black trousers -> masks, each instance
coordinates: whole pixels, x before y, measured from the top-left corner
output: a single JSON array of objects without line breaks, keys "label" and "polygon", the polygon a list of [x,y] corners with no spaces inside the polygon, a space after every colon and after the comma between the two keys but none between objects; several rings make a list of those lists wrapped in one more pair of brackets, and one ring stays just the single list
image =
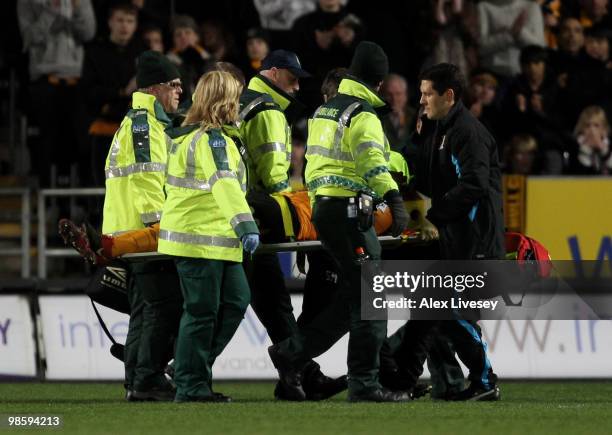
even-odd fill
[{"label": "black trousers", "polygon": [[469,370],[468,379],[473,383],[488,388],[497,381],[486,353],[487,347],[483,340],[479,325],[474,321],[462,319],[455,320],[410,320],[394,334],[388,338],[383,352],[393,357],[402,371],[415,380],[422,374],[426,354],[432,349],[437,352],[437,365],[442,367],[445,371],[444,375],[452,379],[447,385],[454,386],[456,377],[448,370],[457,370],[458,364],[453,364],[452,349],[431,341],[443,337],[448,340],[459,357]]},{"label": "black trousers", "polygon": [[291,302],[291,298],[285,282],[278,258],[276,254],[260,254],[249,258],[245,256],[244,263],[245,270],[251,291],[251,306],[267,331],[270,338],[275,344],[294,334],[298,329]]},{"label": "black trousers", "polygon": [[47,187],[51,184],[50,175],[51,165],[56,165],[59,174],[68,175],[72,164],[78,164],[81,174],[88,171],[88,165],[83,164],[85,160],[85,143],[86,119],[78,94],[79,88],[75,85],[69,85],[64,83],[50,84],[45,76],[30,84],[30,112],[39,128],[40,132],[38,140],[32,144],[30,151],[32,164],[32,173],[38,175],[41,187]]},{"label": "black trousers", "polygon": [[178,275],[173,260],[152,260],[130,265],[131,272],[128,287],[128,296],[131,310],[128,331],[125,346],[125,373],[127,385],[139,391],[145,391],[165,384],[164,369],[174,353],[174,342],[177,337],[183,302]]}]

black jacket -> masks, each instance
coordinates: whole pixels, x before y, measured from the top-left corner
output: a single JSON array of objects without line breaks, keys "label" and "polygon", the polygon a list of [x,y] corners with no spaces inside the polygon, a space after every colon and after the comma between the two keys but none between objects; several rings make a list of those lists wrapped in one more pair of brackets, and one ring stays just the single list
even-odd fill
[{"label": "black jacket", "polygon": [[428,165],[426,171],[432,202],[427,218],[438,227],[440,234],[441,255],[443,259],[504,259],[504,224],[502,208],[502,191],[501,174],[496,143],[492,136],[480,122],[466,109],[462,102],[458,102],[444,119],[437,121],[431,142]]},{"label": "black jacket", "polygon": [[127,46],[123,47],[112,43],[108,38],[100,41],[93,42],[86,48],[82,72],[81,84],[84,98],[88,108],[88,113],[92,118],[99,117],[112,121],[121,122],[130,105],[131,99],[129,95],[120,96],[120,89],[124,88],[136,74],[136,60],[138,56],[144,49],[141,41],[134,37]]}]

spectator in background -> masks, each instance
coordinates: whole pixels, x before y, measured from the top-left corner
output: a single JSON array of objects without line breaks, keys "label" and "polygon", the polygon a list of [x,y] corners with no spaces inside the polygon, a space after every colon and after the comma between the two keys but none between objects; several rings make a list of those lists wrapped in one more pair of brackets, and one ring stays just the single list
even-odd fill
[{"label": "spectator in background", "polygon": [[185,15],[175,15],[171,23],[173,43],[173,47],[167,55],[171,62],[176,65],[180,72],[183,86],[183,100],[185,101],[190,99],[198,80],[207,68],[207,64],[211,61],[211,55],[200,43],[200,39],[196,22],[192,17]]},{"label": "spectator in background", "polygon": [[246,48],[247,60],[242,69],[247,77],[250,78],[257,74],[261,67],[262,61],[268,54],[270,50],[269,41],[269,36],[267,31],[261,28],[252,28],[247,31]]},{"label": "spectator in background", "polygon": [[69,166],[75,162],[79,147],[79,138],[75,126],[80,125],[79,110],[75,110],[78,102],[77,87],[81,74],[84,52],[83,44],[93,38],[95,31],[95,18],[90,0],[58,0],[50,2],[42,2],[35,0],[18,0],[17,7],[19,24],[22,36],[24,49],[28,51],[29,57],[30,91],[32,114],[40,129],[40,136],[37,149],[32,151],[35,172],[39,174],[42,187],[51,184],[49,169],[50,165],[54,165],[65,174]]},{"label": "spectator in background", "polygon": [[537,0],[537,2],[541,7],[544,23],[544,29],[546,46],[551,49],[557,49],[557,36],[558,28],[561,16],[561,0]]},{"label": "spectator in background", "polygon": [[608,10],[609,6],[609,0],[581,0],[580,3],[581,7],[580,12],[580,23],[585,28],[589,28],[596,25],[602,25],[609,28],[612,27],[612,20]]},{"label": "spectator in background", "polygon": [[156,51],[162,53],[165,51],[164,47],[163,34],[162,30],[158,27],[148,27],[142,30],[142,37],[144,44],[148,50]]},{"label": "spectator in background", "polygon": [[503,103],[506,122],[506,126],[511,127],[505,133],[504,137],[508,137],[515,133],[522,133],[531,135],[538,144],[538,152],[540,165],[538,171],[549,174],[557,174],[562,171],[563,163],[561,154],[565,147],[565,140],[561,131],[556,107],[558,103],[558,88],[550,72],[547,64],[548,56],[547,50],[538,46],[526,46],[520,53],[521,72],[510,85]]},{"label": "spectator in background", "polygon": [[395,74],[389,74],[385,79],[381,88],[381,93],[383,97],[388,103],[391,110],[388,116],[384,117],[382,123],[385,134],[390,144],[391,150],[404,154],[410,138],[410,130],[412,127],[416,113],[416,111],[409,103],[409,93],[407,81],[401,75]]},{"label": "spectator in background", "polygon": [[612,62],[610,59],[610,36],[612,29],[606,29],[599,25],[590,28],[585,31],[585,50],[588,56],[594,59],[601,61],[608,69],[612,69]]},{"label": "spectator in background", "polygon": [[479,3],[478,7],[480,34],[480,47],[481,65],[497,74],[503,81],[514,76],[520,72],[519,57],[520,49],[527,45],[545,46],[544,31],[544,24],[541,10],[538,4],[532,1],[524,0],[487,0]]},{"label": "spectator in background", "polygon": [[270,42],[272,47],[287,46],[287,40],[291,38],[291,30],[296,19],[315,10],[317,0],[252,0],[259,15],[261,27],[270,32]]},{"label": "spectator in background", "polygon": [[212,60],[217,61],[222,61],[235,62],[234,46],[234,42],[232,37],[222,22],[215,20],[207,20],[201,25],[202,43],[203,48],[210,53]]},{"label": "spectator in background", "polygon": [[433,49],[421,68],[424,69],[436,64],[446,62],[456,64],[464,76],[469,76],[470,71],[477,63],[477,54],[476,47],[478,28],[478,21],[474,5],[471,1],[455,0],[437,0],[432,4],[433,10],[433,35],[435,42]]},{"label": "spectator in background", "polygon": [[296,20],[293,29],[294,44],[295,50],[300,56],[305,68],[312,72],[314,78],[309,83],[305,83],[302,90],[302,100],[313,108],[320,104],[320,98],[319,89],[327,72],[336,67],[346,67],[350,62],[355,47],[361,37],[361,21],[354,15],[348,13],[340,0],[319,0],[316,11],[307,14]]},{"label": "spectator in background", "polygon": [[562,111],[562,125],[574,125],[581,110],[586,107],[593,104],[608,106],[610,102],[610,95],[612,95],[610,72],[601,61],[594,59],[587,55],[584,49],[585,40],[583,28],[578,19],[573,17],[567,17],[561,22],[559,37],[559,50],[553,53],[552,57],[557,77],[557,82],[560,88],[558,106]]},{"label": "spectator in background", "polygon": [[111,8],[120,4],[130,4],[136,9],[139,26],[136,33],[140,33],[142,29],[153,27],[158,27],[167,32],[168,21],[168,17],[171,11],[170,3],[165,0],[93,0],[93,7],[97,23],[96,27],[97,31],[96,38],[101,39],[108,37],[109,30],[107,24],[108,14]]},{"label": "spectator in background", "polygon": [[467,90],[466,105],[470,111],[489,131],[493,136],[498,144],[501,143],[502,133],[501,134],[502,124],[501,113],[496,100],[498,85],[497,79],[493,73],[487,70],[481,69],[477,69],[472,72]]},{"label": "spectator in background", "polygon": [[505,153],[504,173],[520,175],[538,175],[538,146],[537,142],[533,136],[525,134],[518,134],[513,136],[506,148]]},{"label": "spectator in background", "polygon": [[575,174],[592,175],[608,175],[612,173],[612,151],[610,147],[610,125],[603,109],[598,106],[589,106],[582,111],[580,115],[574,131],[574,136],[577,143],[576,148],[571,160],[570,171]]},{"label": "spectator in background", "polygon": [[[510,87],[506,100],[511,112],[542,116],[547,116],[546,114],[556,102],[556,87],[550,76],[547,64],[548,56],[547,52],[544,48],[537,46],[527,46],[522,50],[520,55],[521,73],[516,76]],[[521,122],[517,119],[513,119],[514,122]]]},{"label": "spectator in background", "polygon": [[117,4],[110,9],[108,17],[109,36],[86,47],[81,86],[89,120],[93,121],[89,126],[91,150],[91,172],[92,180],[87,180],[98,186],[104,186],[104,170],[105,162],[113,137],[130,105],[131,95],[136,89],[136,59],[144,49],[141,39],[134,37],[138,25],[137,18],[138,10],[130,4]]}]

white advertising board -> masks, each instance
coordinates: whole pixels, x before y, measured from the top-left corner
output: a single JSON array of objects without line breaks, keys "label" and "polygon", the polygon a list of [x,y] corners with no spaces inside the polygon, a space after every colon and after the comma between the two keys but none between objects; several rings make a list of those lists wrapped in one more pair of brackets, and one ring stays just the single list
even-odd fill
[{"label": "white advertising board", "polygon": [[[491,361],[494,369],[501,378],[579,378],[612,377],[612,321],[536,321],[504,320],[482,322],[483,335],[488,343]],[[42,328],[47,361],[47,379],[123,379],[123,366],[108,351],[110,344],[99,325],[88,298],[79,296],[45,296],[40,298]],[[216,379],[275,379],[276,372],[267,354],[267,348],[271,343],[269,337],[250,307],[233,339],[218,359],[213,369]],[[346,372],[346,352],[349,336],[345,336],[326,353],[317,359],[325,373],[331,376],[338,376]],[[124,343],[129,321],[126,316],[101,307],[102,314],[110,330],[118,341]],[[302,296],[292,296],[296,317],[301,311]],[[402,321],[391,321],[387,330],[391,334],[402,325]]]},{"label": "white advertising board", "polygon": [[25,296],[11,295],[1,295],[0,300],[0,377],[34,377],[36,372],[34,330],[28,300]]}]

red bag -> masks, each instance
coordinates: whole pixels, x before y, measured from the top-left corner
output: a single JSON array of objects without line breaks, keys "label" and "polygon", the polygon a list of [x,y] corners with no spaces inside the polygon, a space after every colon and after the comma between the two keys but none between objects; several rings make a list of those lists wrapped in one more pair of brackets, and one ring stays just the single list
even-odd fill
[{"label": "red bag", "polygon": [[531,238],[520,233],[510,232],[506,232],[505,237],[506,253],[516,252],[516,261],[539,261],[539,275],[542,277],[549,277],[553,266],[551,260],[552,260],[548,251],[543,245],[534,239]]}]

